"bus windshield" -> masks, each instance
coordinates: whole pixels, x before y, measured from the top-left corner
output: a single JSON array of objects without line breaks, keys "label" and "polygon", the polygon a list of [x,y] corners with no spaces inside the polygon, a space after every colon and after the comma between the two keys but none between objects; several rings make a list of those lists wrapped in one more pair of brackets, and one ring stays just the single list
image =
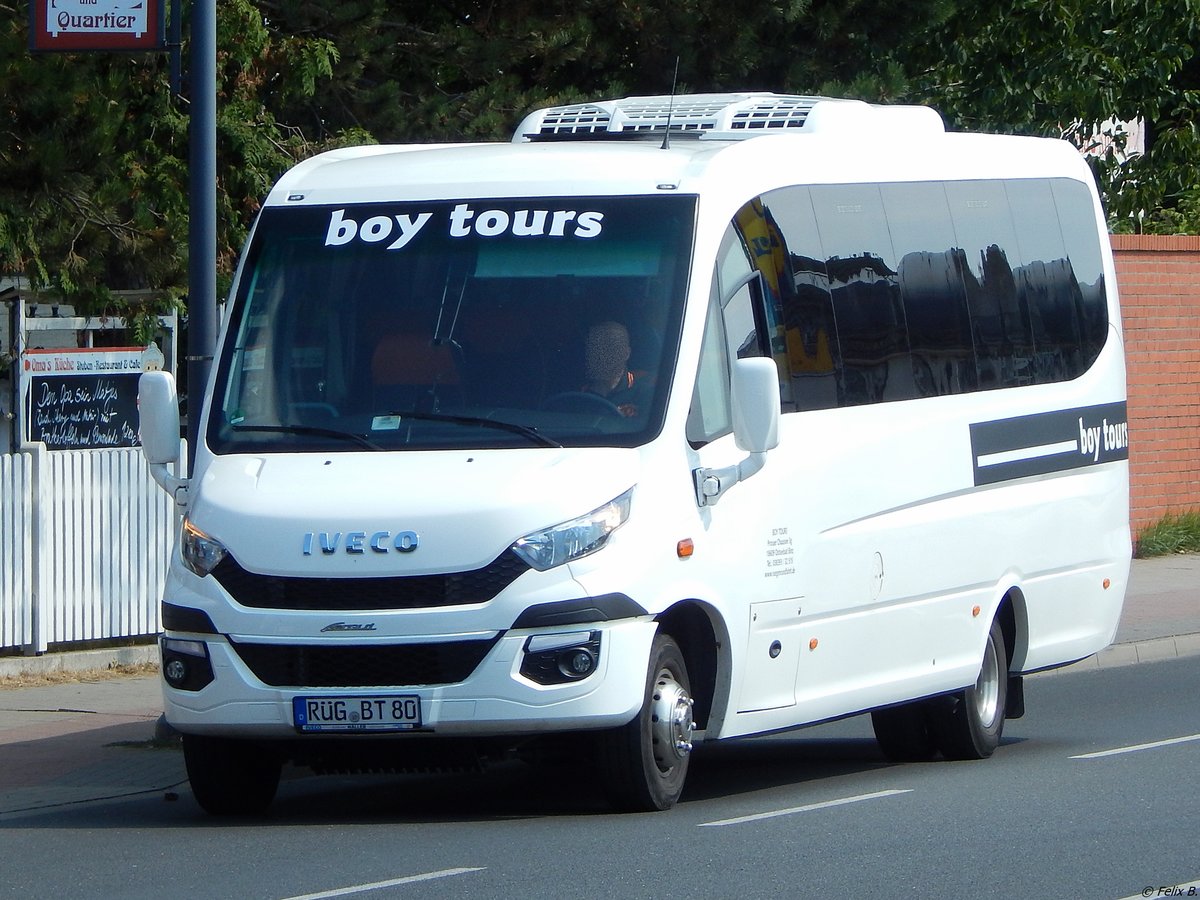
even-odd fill
[{"label": "bus windshield", "polygon": [[239,279],[226,343],[221,355],[206,439],[215,453],[586,446],[636,446],[660,431],[677,347],[691,253],[695,197],[571,197],[266,208],[260,218]]}]

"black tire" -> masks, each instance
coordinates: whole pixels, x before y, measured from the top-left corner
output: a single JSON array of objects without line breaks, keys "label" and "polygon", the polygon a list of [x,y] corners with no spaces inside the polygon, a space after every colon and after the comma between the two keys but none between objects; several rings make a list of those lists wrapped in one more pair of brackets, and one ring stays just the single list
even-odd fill
[{"label": "black tire", "polygon": [[985,648],[983,663],[976,684],[946,697],[937,698],[930,703],[930,726],[939,749],[947,759],[958,760],[984,759],[991,756],[1000,743],[1004,724],[1007,698],[1008,669],[1004,638],[998,621],[993,621]]},{"label": "black tire", "polygon": [[675,805],[683,789],[690,758],[693,723],[689,679],[682,653],[672,637],[659,634],[652,645],[642,708],[628,724],[601,734],[597,750],[600,773],[609,802],[618,810],[633,812],[665,810]]},{"label": "black tire", "polygon": [[262,814],[276,796],[283,760],[254,742],[187,734],[182,736],[185,763],[192,791],[199,805],[210,815],[242,816]]},{"label": "black tire", "polygon": [[931,760],[937,753],[938,747],[930,726],[927,701],[916,701],[898,706],[875,710],[871,714],[872,723],[877,742],[886,757],[893,762],[921,762]]}]

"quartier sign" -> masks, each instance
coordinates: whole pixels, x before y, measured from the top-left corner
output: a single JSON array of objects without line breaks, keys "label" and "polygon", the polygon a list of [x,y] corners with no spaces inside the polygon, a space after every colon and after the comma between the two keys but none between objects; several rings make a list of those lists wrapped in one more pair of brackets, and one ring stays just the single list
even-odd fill
[{"label": "quartier sign", "polygon": [[37,52],[124,51],[153,51],[165,48],[163,0],[30,0],[30,49]]}]

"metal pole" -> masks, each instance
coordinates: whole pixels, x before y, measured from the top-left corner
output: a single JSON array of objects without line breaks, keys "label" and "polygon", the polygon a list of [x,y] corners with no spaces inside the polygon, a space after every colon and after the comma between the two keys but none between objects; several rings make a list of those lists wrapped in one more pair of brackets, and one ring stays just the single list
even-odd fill
[{"label": "metal pole", "polygon": [[170,9],[167,45],[169,52],[169,76],[172,101],[176,103],[182,91],[182,0],[170,0]]},{"label": "metal pole", "polygon": [[188,446],[188,474],[192,473],[199,441],[199,423],[201,403],[210,372],[216,336],[216,0],[195,0],[192,4],[190,76],[191,96],[189,208],[188,336],[187,341],[188,409],[187,424]]}]

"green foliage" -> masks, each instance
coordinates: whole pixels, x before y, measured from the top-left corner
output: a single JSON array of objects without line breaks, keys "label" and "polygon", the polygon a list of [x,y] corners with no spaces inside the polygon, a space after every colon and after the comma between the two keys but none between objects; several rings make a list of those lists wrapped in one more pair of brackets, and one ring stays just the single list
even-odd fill
[{"label": "green foliage", "polygon": [[[1110,0],[1004,0],[998,5],[946,0],[781,0],[759,5],[719,0],[519,0],[504,4],[473,0],[415,3],[380,0],[218,0],[218,286],[224,291],[250,224],[272,182],[295,161],[330,147],[375,141],[504,140],[532,107],[597,97],[669,93],[678,64],[678,92],[762,89],[932,103],[954,127],[1092,139],[1097,121],[1146,117],[1151,151],[1131,160],[1111,150],[1093,162],[1117,230],[1200,231],[1200,187],[1194,174],[1200,155],[1200,0]],[[30,55],[26,50],[28,0],[0,0],[0,115],[0,273],[25,275],[38,287],[56,288],[87,311],[138,314],[113,298],[113,290],[151,288],[177,298],[186,290],[188,106],[169,97],[166,56],[149,54]]]},{"label": "green foliage", "polygon": [[396,4],[381,0],[351,0],[337,4],[263,3],[272,30],[328,39],[340,50],[331,79],[309,98],[288,98],[280,114],[317,139],[351,128],[365,129],[383,141],[507,139],[522,116],[535,106],[611,96],[669,93],[678,59],[678,92],[760,89],[809,93],[827,89],[875,98],[894,96],[905,85],[900,67],[876,48],[903,45],[932,23],[944,20],[954,8],[951,0],[788,0],[766,4],[735,3],[730,0],[524,0],[501,5],[470,0],[450,0],[437,4]]},{"label": "green foliage", "polygon": [[1135,557],[1144,558],[1179,553],[1200,553],[1200,511],[1192,511],[1174,515],[1167,515],[1140,532],[1135,543]]},{"label": "green foliage", "polygon": [[[58,290],[83,312],[131,316],[135,331],[152,329],[155,315],[172,309],[186,289],[188,232],[188,118],[185,105],[170,97],[167,56],[151,54],[28,54],[27,46],[28,5],[21,1],[0,26],[0,248],[0,273],[25,275],[35,288]],[[293,36],[279,40],[251,0],[220,0],[218,7],[218,249],[219,287],[227,285],[239,250],[263,195],[287,166],[319,149],[297,128],[279,124],[268,102],[310,96],[332,72],[338,53],[330,41]],[[160,292],[164,299],[147,307],[116,299],[112,291],[149,288]]]},{"label": "green foliage", "polygon": [[[537,105],[635,93],[669,92],[677,60],[679,92],[758,88],[806,92],[836,84],[865,96],[895,94],[899,67],[872,51],[949,14],[949,0],[789,0],[750,7],[727,0],[524,0],[503,6],[471,0],[424,4],[353,0],[335,4],[218,0],[217,170],[218,174],[218,290],[225,291],[250,224],[273,181],[295,161],[330,147],[376,140],[402,141],[506,139],[523,114]],[[25,275],[37,288],[57,289],[81,310],[151,319],[185,293],[188,204],[188,108],[170,96],[165,55],[27,54],[27,0],[0,27],[0,98],[7,127],[0,129],[0,272]],[[144,311],[114,298],[113,290],[158,289],[168,299]]]},{"label": "green foliage", "polygon": [[1193,188],[1183,191],[1177,198],[1174,206],[1157,208],[1144,213],[1137,218],[1130,217],[1113,220],[1110,224],[1113,233],[1124,234],[1136,233],[1162,235],[1200,234],[1200,188]]},{"label": "green foliage", "polygon": [[[164,198],[160,173],[142,150],[149,144],[170,149],[178,144],[181,122],[165,102],[158,102],[150,89],[157,75],[156,67],[127,56],[68,57],[55,54],[30,58],[25,51],[24,19],[19,19],[0,30],[0,100],[4,122],[0,144],[0,271],[27,276],[35,286],[56,288],[84,305],[104,303],[108,287],[147,287],[152,281],[173,280],[179,266],[175,250],[166,239],[173,213],[171,191]],[[148,119],[155,122],[153,131],[141,131]]]},{"label": "green foliage", "polygon": [[1140,230],[1161,218],[1157,211],[1175,209],[1196,186],[1195,169],[1200,156],[1200,134],[1196,126],[1200,111],[1200,64],[1195,52],[1200,40],[1199,0],[1113,0],[1101,4],[1084,0],[1006,0],[997,4],[959,4],[954,14],[919,43],[895,54],[913,75],[913,97],[934,104],[954,127],[1072,138],[1082,147],[1092,143],[1100,122],[1146,120],[1150,138],[1147,154],[1126,159],[1120,142],[1092,161],[1110,216],[1119,230]]}]

